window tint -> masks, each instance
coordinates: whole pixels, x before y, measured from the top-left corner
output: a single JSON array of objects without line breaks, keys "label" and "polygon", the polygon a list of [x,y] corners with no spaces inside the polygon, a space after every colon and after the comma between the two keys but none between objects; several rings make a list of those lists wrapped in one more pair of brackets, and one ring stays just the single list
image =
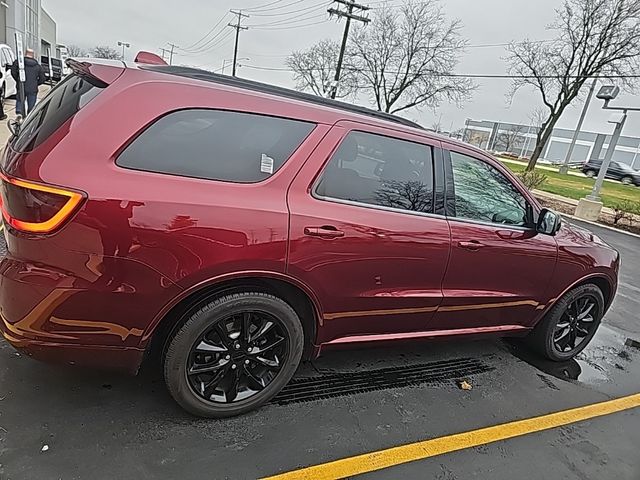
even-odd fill
[{"label": "window tint", "polygon": [[527,226],[528,220],[526,199],[515,187],[510,180],[494,167],[480,160],[451,151],[451,159],[453,174],[455,198],[455,217],[501,224]]},{"label": "window tint", "polygon": [[317,195],[375,205],[428,213],[433,211],[432,151],[430,147],[410,142],[362,132],[351,132],[343,141],[325,169],[315,191]]},{"label": "window tint", "polygon": [[117,165],[138,170],[215,180],[248,183],[261,181],[269,177],[279,169],[314,128],[313,124],[287,119],[227,111],[195,109],[175,112],[160,118],[127,147],[116,161]]},{"label": "window tint", "polygon": [[18,151],[28,151],[34,149],[43,142],[98,94],[104,89],[94,85],[87,80],[72,74],[66,78],[53,89],[43,100],[38,103],[32,112],[27,116],[13,145],[14,149]]}]

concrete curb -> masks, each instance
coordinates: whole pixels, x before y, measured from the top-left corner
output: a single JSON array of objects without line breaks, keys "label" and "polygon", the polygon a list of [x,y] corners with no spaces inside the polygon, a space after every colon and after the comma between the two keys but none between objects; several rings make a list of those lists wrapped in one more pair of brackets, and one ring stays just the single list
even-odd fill
[{"label": "concrete curb", "polygon": [[588,224],[605,229],[619,233],[625,234],[636,238],[640,238],[640,235],[620,229],[615,228],[607,225],[596,222],[591,221],[582,219],[572,215],[561,213],[561,216],[569,218],[576,221]]}]

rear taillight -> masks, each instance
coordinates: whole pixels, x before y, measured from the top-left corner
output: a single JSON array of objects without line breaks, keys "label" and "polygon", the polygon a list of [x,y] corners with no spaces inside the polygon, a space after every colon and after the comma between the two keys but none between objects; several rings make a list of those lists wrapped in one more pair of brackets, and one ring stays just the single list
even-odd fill
[{"label": "rear taillight", "polygon": [[4,220],[9,225],[17,230],[29,233],[51,233],[58,228],[76,212],[84,197],[81,193],[58,187],[44,185],[10,177],[0,173],[1,186],[0,190],[1,194],[0,206]]}]

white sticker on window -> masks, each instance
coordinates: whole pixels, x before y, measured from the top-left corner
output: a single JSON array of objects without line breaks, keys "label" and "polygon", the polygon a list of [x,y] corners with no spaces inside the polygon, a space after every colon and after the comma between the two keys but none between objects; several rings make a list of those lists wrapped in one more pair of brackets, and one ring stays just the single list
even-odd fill
[{"label": "white sticker on window", "polygon": [[262,154],[261,159],[261,165],[260,169],[262,173],[273,174],[274,164],[274,159],[265,154]]}]

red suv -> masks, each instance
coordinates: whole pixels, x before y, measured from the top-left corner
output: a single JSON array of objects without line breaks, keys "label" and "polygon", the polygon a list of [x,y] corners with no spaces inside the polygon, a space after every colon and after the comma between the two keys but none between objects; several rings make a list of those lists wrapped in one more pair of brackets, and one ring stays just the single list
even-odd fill
[{"label": "red suv", "polygon": [[528,336],[529,344],[550,359],[560,361],[573,357],[589,343],[616,292],[619,254],[589,232],[560,221],[559,216],[541,206],[518,180],[491,156],[468,145],[426,132],[414,123],[393,116],[284,89],[187,68],[102,61],[93,63],[70,61],[73,72],[41,101],[6,147],[1,166],[2,209],[8,252],[0,265],[0,330],[10,344],[34,357],[82,365],[122,368],[135,373],[148,353],[159,351],[168,388],[177,402],[195,415],[220,417],[244,413],[270,400],[290,379],[303,356],[312,357],[331,346],[396,340],[477,335]]}]

